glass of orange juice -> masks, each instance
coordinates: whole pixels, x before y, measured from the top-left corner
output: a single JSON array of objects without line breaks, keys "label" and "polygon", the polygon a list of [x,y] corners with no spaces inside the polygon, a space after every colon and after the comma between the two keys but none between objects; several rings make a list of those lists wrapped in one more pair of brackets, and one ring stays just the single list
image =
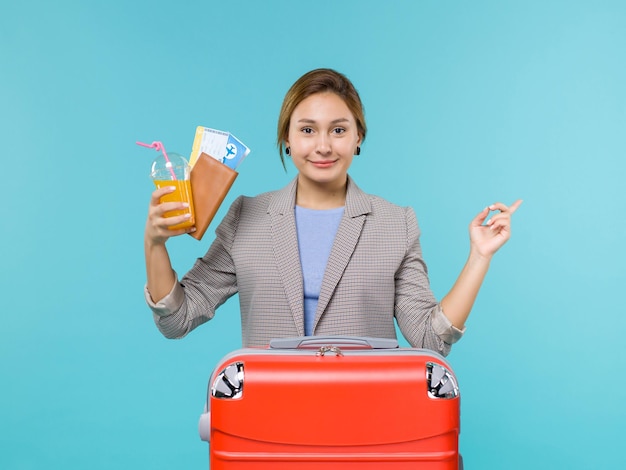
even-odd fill
[{"label": "glass of orange juice", "polygon": [[191,216],[187,221],[167,227],[171,230],[176,230],[195,226],[193,201],[190,182],[190,167],[187,160],[182,156],[176,153],[168,152],[167,157],[162,154],[153,161],[151,171],[151,176],[157,189],[168,186],[172,186],[176,188],[174,192],[161,196],[160,203],[171,202],[187,202],[189,205],[186,209],[169,211],[165,213],[165,217],[170,217],[177,216],[189,213]]}]

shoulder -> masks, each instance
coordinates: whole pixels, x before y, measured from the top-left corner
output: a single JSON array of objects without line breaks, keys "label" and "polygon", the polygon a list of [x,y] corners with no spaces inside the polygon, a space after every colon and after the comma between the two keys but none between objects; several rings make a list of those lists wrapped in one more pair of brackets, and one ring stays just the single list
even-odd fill
[{"label": "shoulder", "polygon": [[272,213],[288,213],[292,210],[295,203],[295,186],[293,180],[292,183],[281,189],[269,191],[253,196],[242,195],[236,198],[230,207],[227,218],[236,219],[237,223],[254,221],[265,220],[266,216]]},{"label": "shoulder", "polygon": [[276,191],[272,191],[253,196],[239,195],[231,204],[226,214],[216,229],[216,234],[219,239],[221,238],[226,246],[231,246],[235,240],[244,235],[252,233],[256,234],[261,228],[266,225],[268,210],[271,201]]},{"label": "shoulder", "polygon": [[288,185],[280,189],[266,192],[253,197],[247,196],[241,196],[239,201],[243,211],[255,213],[262,212],[266,213],[285,214],[292,212],[295,204],[295,199],[297,184],[297,179],[294,178]]},{"label": "shoulder", "polygon": [[414,210],[408,206],[400,206],[382,197],[375,194],[367,193],[359,188],[354,182],[351,182],[351,189],[349,193],[349,197],[351,196],[356,200],[367,201],[364,205],[362,201],[360,206],[365,207],[369,206],[368,216],[379,218],[389,218],[393,219],[402,218],[415,218]]},{"label": "shoulder", "polygon": [[358,202],[353,204],[362,208],[362,213],[366,216],[369,227],[378,231],[391,232],[411,238],[419,237],[420,232],[415,213],[412,207],[408,206],[401,206],[391,202],[384,198],[377,195],[364,192],[352,181],[348,195]]},{"label": "shoulder", "polygon": [[253,196],[242,195],[237,198],[233,204],[239,206],[239,210],[246,213],[250,212],[254,213],[258,212],[263,213],[267,213],[272,203],[280,194],[281,190],[273,190]]},{"label": "shoulder", "polygon": [[400,206],[378,196],[370,195],[372,206],[372,210],[368,217],[379,222],[379,225],[386,225],[391,230],[406,232],[407,237],[415,236],[419,234],[419,230],[415,213],[412,207],[408,206]]},{"label": "shoulder", "polygon": [[381,213],[400,215],[412,210],[412,208],[398,205],[382,197],[371,194],[367,194],[370,200],[374,211]]}]

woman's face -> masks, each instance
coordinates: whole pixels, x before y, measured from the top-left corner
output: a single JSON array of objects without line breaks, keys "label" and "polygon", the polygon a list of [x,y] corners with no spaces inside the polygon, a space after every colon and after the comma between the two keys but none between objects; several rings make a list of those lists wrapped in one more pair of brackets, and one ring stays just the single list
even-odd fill
[{"label": "woman's face", "polygon": [[288,138],[286,144],[290,149],[293,162],[299,172],[299,178],[308,180],[313,183],[336,187],[345,185],[347,172],[357,148],[361,142],[361,138],[358,133],[356,121],[343,99],[331,91],[312,95],[305,99],[296,106],[290,120]]}]

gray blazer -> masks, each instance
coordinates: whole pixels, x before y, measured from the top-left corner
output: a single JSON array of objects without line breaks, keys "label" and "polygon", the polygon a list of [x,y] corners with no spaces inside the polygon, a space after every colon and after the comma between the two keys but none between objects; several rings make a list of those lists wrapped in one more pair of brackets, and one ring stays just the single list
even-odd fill
[{"label": "gray blazer", "polygon": [[[381,198],[363,193],[349,177],[345,210],[334,242],[323,280],[314,323],[314,335],[342,335],[396,338],[394,318],[407,341],[414,347],[424,347],[446,355],[463,333],[454,327],[443,313],[430,288],[426,266],[422,258],[417,221],[413,210],[394,205]],[[173,288],[167,297],[154,305],[146,289],[146,300],[153,311],[156,325],[167,338],[179,338],[213,317],[217,308],[233,295],[239,293],[243,346],[265,346],[272,338],[304,335],[303,279],[299,256],[294,211],[297,183],[297,177],[286,188],[252,197],[238,197],[216,231],[216,238],[207,252]]]}]

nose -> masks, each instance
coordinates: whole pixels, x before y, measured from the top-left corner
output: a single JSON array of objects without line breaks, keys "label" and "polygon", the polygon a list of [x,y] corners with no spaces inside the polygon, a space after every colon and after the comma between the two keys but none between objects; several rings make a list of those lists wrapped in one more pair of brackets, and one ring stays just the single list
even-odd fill
[{"label": "nose", "polygon": [[318,154],[323,155],[327,155],[331,153],[332,147],[331,149],[331,144],[329,136],[325,135],[324,133],[320,133],[317,143],[317,148],[316,150]]}]

